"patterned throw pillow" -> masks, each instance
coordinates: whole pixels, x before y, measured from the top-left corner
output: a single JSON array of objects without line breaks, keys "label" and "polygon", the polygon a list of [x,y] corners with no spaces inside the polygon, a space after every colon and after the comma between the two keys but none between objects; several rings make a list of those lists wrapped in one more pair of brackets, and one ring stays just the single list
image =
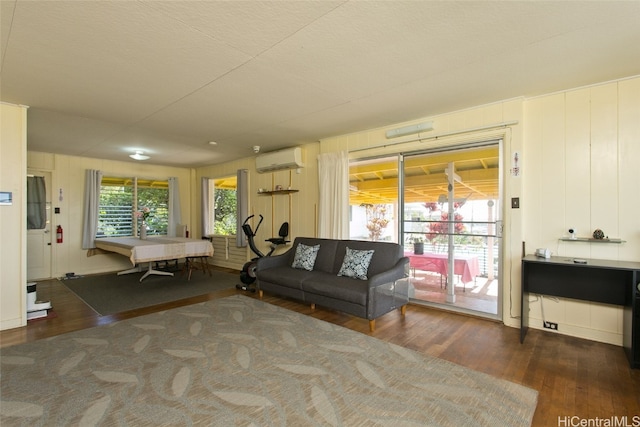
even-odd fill
[{"label": "patterned throw pillow", "polygon": [[374,250],[353,250],[347,247],[343,263],[338,273],[338,276],[343,276],[355,278],[363,280],[367,280],[367,272]]},{"label": "patterned throw pillow", "polygon": [[310,246],[302,244],[298,244],[292,265],[293,268],[302,269],[312,271],[316,260],[317,255],[320,245]]}]

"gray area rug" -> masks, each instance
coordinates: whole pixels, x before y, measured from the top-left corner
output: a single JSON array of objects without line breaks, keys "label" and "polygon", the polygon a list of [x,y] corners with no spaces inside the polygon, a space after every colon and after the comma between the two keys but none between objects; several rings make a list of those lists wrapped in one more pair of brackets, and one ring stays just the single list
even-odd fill
[{"label": "gray area rug", "polygon": [[241,295],[235,295],[153,314],[4,349],[0,357],[2,372],[0,411],[0,425],[112,425],[295,426],[530,426],[537,401],[537,391],[428,356],[316,319]]},{"label": "gray area rug", "polygon": [[241,281],[238,275],[213,270],[211,276],[205,274],[201,271],[193,271],[189,281],[187,273],[181,275],[180,271],[176,271],[173,276],[150,275],[141,282],[139,280],[143,273],[135,273],[118,276],[116,273],[103,275],[87,276],[74,279],[66,279],[60,281],[100,315],[107,315],[174,301],[195,296],[203,295],[214,291],[232,288]]}]

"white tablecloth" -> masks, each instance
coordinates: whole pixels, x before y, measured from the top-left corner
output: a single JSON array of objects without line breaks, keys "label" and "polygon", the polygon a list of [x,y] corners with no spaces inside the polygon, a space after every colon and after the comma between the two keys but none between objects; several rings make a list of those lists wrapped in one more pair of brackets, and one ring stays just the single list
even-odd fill
[{"label": "white tablecloth", "polygon": [[133,237],[100,238],[95,240],[96,247],[100,249],[121,254],[128,257],[134,266],[139,263],[201,256],[212,256],[214,251],[211,241],[200,239],[193,239],[181,237],[153,236],[143,240]]}]

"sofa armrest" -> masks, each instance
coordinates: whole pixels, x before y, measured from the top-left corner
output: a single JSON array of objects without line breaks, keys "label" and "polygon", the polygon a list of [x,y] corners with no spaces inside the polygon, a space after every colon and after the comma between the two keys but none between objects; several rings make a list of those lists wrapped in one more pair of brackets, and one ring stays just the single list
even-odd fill
[{"label": "sofa armrest", "polygon": [[399,260],[392,269],[379,274],[372,277],[369,284],[368,300],[366,314],[366,316],[370,321],[392,310],[406,305],[409,301],[408,291],[410,278],[409,277],[409,259],[405,257]]},{"label": "sofa armrest", "polygon": [[257,267],[256,271],[259,272],[259,271],[271,268],[290,265],[290,257],[288,251],[284,253],[279,255],[257,258]]},{"label": "sofa armrest", "polygon": [[410,261],[408,257],[403,257],[390,269],[369,278],[369,288],[372,288],[381,285],[396,281],[403,278],[408,277],[409,273],[409,261]]}]

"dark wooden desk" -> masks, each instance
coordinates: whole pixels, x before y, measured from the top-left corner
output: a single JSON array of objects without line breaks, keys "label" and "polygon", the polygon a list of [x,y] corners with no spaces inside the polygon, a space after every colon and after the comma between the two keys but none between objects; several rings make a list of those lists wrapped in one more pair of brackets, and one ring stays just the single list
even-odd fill
[{"label": "dark wooden desk", "polygon": [[623,346],[632,368],[640,368],[640,288],[640,263],[608,260],[586,259],[586,264],[575,263],[572,257],[553,257],[546,259],[528,255],[522,261],[521,331],[520,336],[521,344],[524,340],[528,329],[529,294],[539,294],[624,306]]}]

